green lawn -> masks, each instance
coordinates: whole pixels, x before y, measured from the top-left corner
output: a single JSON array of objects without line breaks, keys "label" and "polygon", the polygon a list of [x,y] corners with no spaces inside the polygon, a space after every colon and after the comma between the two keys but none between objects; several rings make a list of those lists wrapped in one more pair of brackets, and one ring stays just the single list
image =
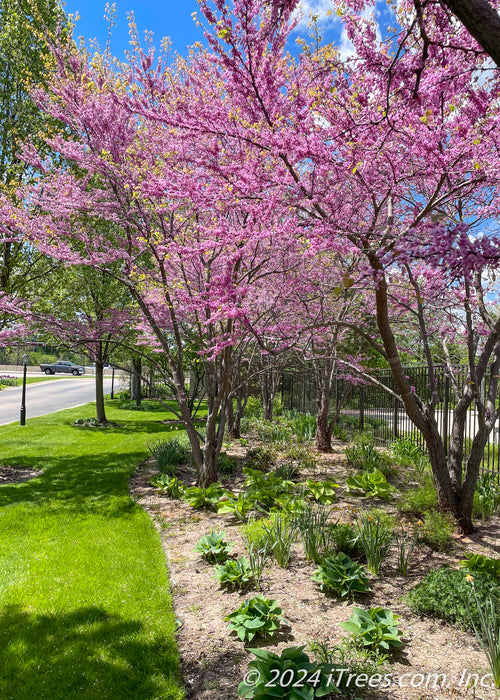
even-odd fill
[{"label": "green lawn", "polygon": [[159,537],[147,515],[129,498],[128,477],[147,453],[147,444],[169,433],[158,421],[172,414],[118,410],[115,402],[108,402],[108,419],[121,424],[114,428],[97,429],[74,427],[74,419],[94,414],[92,405],[29,420],[25,427],[10,425],[0,427],[1,464],[42,468],[45,474],[24,484],[0,486],[0,698],[18,700],[26,698],[151,699],[184,697],[178,674],[178,659],[167,571]]}]

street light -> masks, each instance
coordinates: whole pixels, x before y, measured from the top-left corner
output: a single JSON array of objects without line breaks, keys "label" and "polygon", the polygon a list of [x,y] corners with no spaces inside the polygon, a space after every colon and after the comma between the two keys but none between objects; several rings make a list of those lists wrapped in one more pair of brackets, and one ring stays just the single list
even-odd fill
[{"label": "street light", "polygon": [[113,399],[114,397],[114,384],[115,368],[116,367],[112,366],[112,381],[111,390],[111,394],[110,398]]},{"label": "street light", "polygon": [[26,379],[27,367],[29,363],[29,356],[25,353],[22,358],[23,370],[23,375],[22,396],[20,412],[20,426],[24,426],[26,422]]}]

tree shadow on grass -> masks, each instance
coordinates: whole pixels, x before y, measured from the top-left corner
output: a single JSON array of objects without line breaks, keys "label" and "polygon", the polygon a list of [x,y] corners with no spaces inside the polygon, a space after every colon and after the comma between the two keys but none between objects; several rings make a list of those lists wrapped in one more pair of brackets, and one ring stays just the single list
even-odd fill
[{"label": "tree shadow on grass", "polygon": [[67,613],[55,614],[31,614],[16,606],[9,606],[0,616],[0,697],[21,700],[35,697],[49,700],[70,699],[161,698],[177,700],[183,697],[177,673],[177,654],[174,634],[158,635],[156,639],[146,638],[142,623],[136,620],[127,620],[116,614],[110,614],[98,607],[87,607]]},{"label": "tree shadow on grass", "polygon": [[[66,454],[49,453],[41,456],[38,449],[36,453],[20,444],[17,450],[1,461],[3,465],[36,469],[44,471],[40,477],[18,484],[5,484],[0,486],[0,507],[16,503],[45,504],[55,507],[76,508],[94,512],[102,508],[118,516],[135,508],[129,497],[128,480],[135,467],[149,455],[143,446],[139,449],[129,441],[132,449],[128,452],[125,447],[120,451],[106,452],[106,435],[98,435],[90,429],[81,428],[65,422],[64,429],[71,428],[81,433],[82,446],[69,446]],[[150,435],[154,438],[171,435],[170,429],[156,422],[140,422],[129,421],[124,426],[103,428],[110,434],[124,436],[137,434]],[[33,448],[37,448],[37,438],[35,434],[32,439]],[[57,442],[57,449],[61,452],[61,446]],[[76,448],[79,454],[74,454]]]}]

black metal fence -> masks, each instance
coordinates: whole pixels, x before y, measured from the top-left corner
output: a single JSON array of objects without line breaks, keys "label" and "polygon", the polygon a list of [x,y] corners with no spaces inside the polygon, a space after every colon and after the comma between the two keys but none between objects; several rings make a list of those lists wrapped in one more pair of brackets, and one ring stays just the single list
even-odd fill
[{"label": "black metal fence", "polygon": [[[340,403],[342,418],[361,431],[369,428],[377,441],[384,445],[390,444],[395,438],[409,436],[424,448],[424,439],[406,414],[402,402],[383,388],[375,384],[363,383],[354,384],[343,379],[336,378],[333,382],[331,393],[331,412],[335,411]],[[314,372],[304,372],[284,371],[282,379],[282,398],[284,408],[295,409],[301,412],[315,414],[317,410],[317,384]],[[436,408],[436,417],[440,433],[447,452],[452,425],[455,400],[450,379],[442,367],[437,367],[436,374],[439,402]],[[497,421],[485,449],[481,467],[483,471],[500,473],[500,427]],[[417,394],[425,400],[429,397],[428,369],[424,366],[409,366],[405,369],[410,385],[415,387]],[[475,410],[469,410],[465,430],[464,460],[467,459],[477,425],[477,415]],[[380,369],[372,372],[372,376],[381,384],[398,394],[390,369]],[[453,378],[461,392],[467,380],[467,371],[465,367],[458,367]]]}]

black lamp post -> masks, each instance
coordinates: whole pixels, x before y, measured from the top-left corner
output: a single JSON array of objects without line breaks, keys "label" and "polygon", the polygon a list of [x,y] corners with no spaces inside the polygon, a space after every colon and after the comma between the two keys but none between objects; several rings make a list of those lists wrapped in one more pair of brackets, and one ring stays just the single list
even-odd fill
[{"label": "black lamp post", "polygon": [[112,366],[112,378],[111,393],[110,398],[113,399],[114,397],[114,384],[115,368],[116,367]]},{"label": "black lamp post", "polygon": [[27,368],[29,361],[29,356],[25,353],[22,358],[23,370],[23,375],[22,396],[20,412],[20,426],[24,426],[26,422],[26,378]]}]

